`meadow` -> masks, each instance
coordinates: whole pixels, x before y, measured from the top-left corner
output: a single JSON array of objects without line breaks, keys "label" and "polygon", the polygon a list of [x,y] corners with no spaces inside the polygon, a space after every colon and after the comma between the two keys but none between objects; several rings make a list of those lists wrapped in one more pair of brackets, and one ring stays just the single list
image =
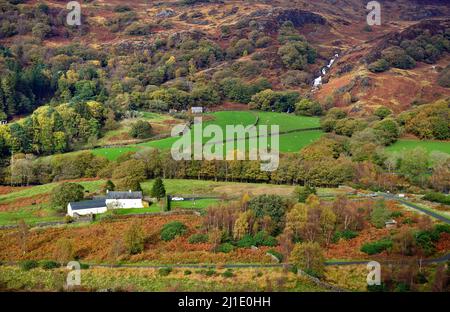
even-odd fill
[{"label": "meadow", "polygon": [[392,152],[399,152],[407,150],[410,150],[415,148],[420,147],[424,149],[430,153],[434,151],[444,152],[450,154],[450,141],[438,141],[416,140],[411,140],[401,139],[396,142],[390,146],[386,148],[387,151]]},{"label": "meadow", "polygon": [[[204,128],[209,125],[217,125],[225,132],[227,125],[239,125],[248,126],[254,124],[258,121],[257,125],[279,125],[280,132],[292,131],[320,127],[319,118],[315,117],[311,117],[299,116],[291,114],[270,112],[242,111],[221,111],[202,115],[203,119],[202,127]],[[169,137],[163,139],[151,141],[119,147],[103,148],[92,149],[92,152],[96,155],[104,156],[110,160],[115,160],[122,154],[128,152],[133,152],[145,147],[166,150],[170,149],[175,141],[180,138],[174,137]],[[309,130],[303,131],[280,134],[280,152],[296,152],[320,138],[324,133],[320,130]],[[238,142],[235,138],[234,142],[230,141],[226,143],[223,149],[224,155],[227,155],[235,149],[241,150],[242,148],[238,147]],[[245,149],[249,150],[249,141],[246,136],[245,143]],[[212,138],[204,137],[201,142],[204,144]]]}]

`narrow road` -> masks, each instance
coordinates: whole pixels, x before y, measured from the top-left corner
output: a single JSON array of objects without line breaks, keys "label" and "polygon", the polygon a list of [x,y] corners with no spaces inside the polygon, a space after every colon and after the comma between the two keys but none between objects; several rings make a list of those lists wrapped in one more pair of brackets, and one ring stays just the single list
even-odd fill
[{"label": "narrow road", "polygon": [[416,205],[412,203],[399,198],[394,195],[386,193],[377,193],[379,194],[386,199],[393,200],[395,200],[409,207],[422,212],[447,224],[450,224],[450,219],[437,213],[428,210]]},{"label": "narrow road", "polygon": [[[89,267],[96,268],[147,268],[158,269],[168,267],[182,269],[199,269],[226,268],[278,268],[286,266],[289,266],[293,265],[288,263],[264,264],[223,264],[219,265],[213,264],[195,264],[151,265],[139,265],[125,264],[121,265],[101,264],[89,264]],[[373,260],[357,260],[355,261],[326,261],[325,264],[327,266],[337,266],[360,265],[364,265],[368,263]],[[422,264],[444,263],[445,262],[450,261],[450,253],[445,255],[437,258],[429,259],[422,259]],[[392,260],[385,261],[377,261],[383,264],[410,264],[404,261]]]}]

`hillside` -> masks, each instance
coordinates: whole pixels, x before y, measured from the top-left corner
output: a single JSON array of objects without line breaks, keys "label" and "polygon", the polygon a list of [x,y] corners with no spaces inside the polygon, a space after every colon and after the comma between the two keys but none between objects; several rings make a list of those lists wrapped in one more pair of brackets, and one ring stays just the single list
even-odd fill
[{"label": "hillside", "polygon": [[[391,69],[382,73],[372,73],[367,68],[369,61],[384,48],[390,47],[393,38],[411,37],[411,29],[433,29],[432,34],[444,34],[448,26],[449,7],[442,1],[382,1],[382,25],[367,28],[365,3],[356,0],[338,1],[229,1],[184,1],[178,0],[153,2],[145,1],[94,1],[82,4],[82,26],[72,27],[65,24],[64,1],[33,1],[17,1],[24,4],[6,6],[7,1],[2,1],[4,14],[3,29],[0,33],[0,43],[10,46],[21,42],[23,46],[37,40],[51,50],[75,44],[89,47],[101,53],[118,55],[114,58],[109,57],[107,74],[112,82],[118,79],[128,81],[136,78],[145,84],[170,86],[187,84],[186,88],[192,88],[184,78],[200,80],[230,76],[236,76],[247,82],[253,82],[258,78],[265,77],[275,90],[296,90],[305,96],[310,94],[314,78],[319,76],[322,67],[328,64],[333,55],[339,54],[339,58],[323,78],[324,86],[311,95],[326,106],[332,101],[334,106],[348,107],[352,114],[368,114],[381,104],[398,113],[416,104],[425,103],[450,95],[449,88],[438,85],[439,74],[449,62],[450,58],[447,52],[429,62],[418,62],[416,67],[405,70]],[[289,37],[302,35],[317,52],[315,59],[307,64],[286,64],[280,56],[279,48],[284,44],[281,37]],[[158,67],[173,56],[176,65],[173,71],[160,78],[157,73],[142,74],[151,55],[151,65]],[[42,20],[42,28],[21,23],[39,4],[43,10],[39,13],[33,12],[34,20]],[[193,52],[195,56],[194,66],[188,62],[190,55],[186,51]],[[295,29],[282,28],[285,21],[291,21]],[[190,40],[204,43],[201,49],[196,48]],[[139,55],[140,66],[132,60]],[[238,98],[230,97],[231,101],[243,102]],[[133,57],[126,61],[122,58],[128,55]]]}]

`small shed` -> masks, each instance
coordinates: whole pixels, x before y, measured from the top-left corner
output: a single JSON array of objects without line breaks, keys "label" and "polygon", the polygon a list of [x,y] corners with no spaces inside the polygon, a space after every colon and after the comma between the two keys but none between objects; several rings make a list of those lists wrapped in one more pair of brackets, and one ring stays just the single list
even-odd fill
[{"label": "small shed", "polygon": [[390,228],[396,228],[397,226],[397,222],[394,220],[392,219],[385,222],[385,227],[389,229]]},{"label": "small shed", "polygon": [[203,112],[203,107],[191,107],[191,113],[194,114],[202,114]]}]

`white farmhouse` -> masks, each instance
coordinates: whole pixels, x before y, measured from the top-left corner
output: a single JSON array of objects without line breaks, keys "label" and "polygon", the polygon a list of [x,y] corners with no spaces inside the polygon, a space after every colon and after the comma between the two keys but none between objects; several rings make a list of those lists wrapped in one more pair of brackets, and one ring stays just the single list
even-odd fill
[{"label": "white farmhouse", "polygon": [[139,192],[133,192],[131,191],[125,192],[107,191],[106,198],[106,206],[111,209],[120,208],[128,209],[129,208],[144,208],[142,200],[143,198],[142,192],[138,191]]},{"label": "white farmhouse", "polygon": [[107,211],[107,207],[105,201],[105,199],[96,199],[94,200],[89,200],[77,202],[69,202],[67,210],[67,214],[72,217],[77,216],[81,216],[86,215],[103,213]]},{"label": "white farmhouse", "polygon": [[132,192],[131,190],[128,192],[107,192],[106,197],[83,201],[77,202],[70,202],[67,207],[67,214],[72,217],[76,216],[80,216],[98,214],[106,212],[109,209],[118,209],[122,208],[126,209],[131,208],[143,208],[144,206],[142,201],[143,197],[142,192]]}]

